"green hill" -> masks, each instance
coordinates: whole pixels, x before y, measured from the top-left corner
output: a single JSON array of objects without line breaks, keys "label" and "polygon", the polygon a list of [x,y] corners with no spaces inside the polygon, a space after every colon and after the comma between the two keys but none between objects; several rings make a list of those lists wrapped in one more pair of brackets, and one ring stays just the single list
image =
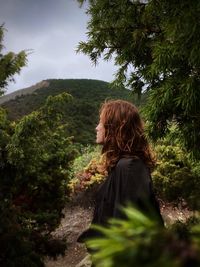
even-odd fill
[{"label": "green hill", "polygon": [[98,111],[101,104],[106,99],[122,99],[132,101],[133,97],[130,91],[124,88],[110,88],[109,83],[103,81],[86,79],[52,79],[50,80],[46,80],[43,87],[40,86],[33,91],[31,86],[31,91],[27,88],[23,95],[19,95],[15,94],[15,99],[12,99],[1,104],[1,106],[8,111],[8,119],[16,121],[35,110],[39,109],[44,104],[47,97],[51,95],[54,96],[61,93],[66,92],[73,96],[73,101],[66,106],[66,112],[65,119],[69,126],[68,129],[68,134],[74,136],[74,141],[83,144],[94,143],[95,139],[95,126],[98,121]]}]

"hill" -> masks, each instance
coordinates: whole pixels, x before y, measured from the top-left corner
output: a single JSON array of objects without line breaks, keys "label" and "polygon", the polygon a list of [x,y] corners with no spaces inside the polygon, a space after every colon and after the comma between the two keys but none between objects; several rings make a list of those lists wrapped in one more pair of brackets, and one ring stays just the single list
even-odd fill
[{"label": "hill", "polygon": [[18,90],[8,94],[4,95],[0,97],[0,105],[11,100],[13,100],[17,97],[27,94],[31,94],[36,90],[40,88],[48,87],[49,83],[46,81],[42,81],[32,86],[22,89]]},{"label": "hill", "polygon": [[73,101],[66,106],[66,114],[65,119],[69,126],[68,129],[68,134],[74,136],[74,141],[83,144],[94,143],[95,139],[95,126],[98,120],[98,111],[101,104],[106,99],[121,99],[133,101],[133,97],[130,91],[124,88],[110,88],[109,83],[103,81],[86,79],[49,79],[51,80],[46,80],[28,88],[17,91],[14,95],[10,95],[10,100],[4,101],[6,96],[8,100],[9,95],[2,97],[2,102],[1,106],[7,110],[9,119],[17,121],[24,116],[41,107],[45,102],[48,96],[54,96],[64,92],[70,93],[73,97]]}]

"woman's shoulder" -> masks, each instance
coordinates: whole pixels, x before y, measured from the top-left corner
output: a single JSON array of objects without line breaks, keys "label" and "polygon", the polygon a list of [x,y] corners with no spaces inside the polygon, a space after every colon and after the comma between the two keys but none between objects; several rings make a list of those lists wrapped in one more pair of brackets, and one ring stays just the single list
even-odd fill
[{"label": "woman's shoulder", "polygon": [[120,158],[120,159],[116,165],[115,168],[113,172],[114,177],[120,180],[123,179],[123,180],[127,180],[127,179],[134,182],[135,183],[136,181],[140,182],[149,180],[150,176],[150,173],[147,167],[143,161],[139,158],[129,157],[122,157],[124,158]]},{"label": "woman's shoulder", "polygon": [[136,167],[145,168],[143,167],[147,168],[146,167],[144,163],[140,158],[132,157],[124,157],[120,158],[116,165],[116,168],[119,169],[125,169],[132,166],[132,167]]}]

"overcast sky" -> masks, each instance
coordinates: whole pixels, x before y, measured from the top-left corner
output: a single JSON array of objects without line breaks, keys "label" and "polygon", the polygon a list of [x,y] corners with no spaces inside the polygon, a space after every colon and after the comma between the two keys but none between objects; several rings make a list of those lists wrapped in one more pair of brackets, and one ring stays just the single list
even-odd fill
[{"label": "overcast sky", "polygon": [[0,0],[0,24],[5,23],[6,30],[3,43],[5,47],[3,54],[9,51],[18,52],[25,49],[29,49],[33,52],[28,57],[28,65],[22,69],[21,74],[15,76],[16,83],[10,83],[8,87],[7,93],[30,86],[45,79],[54,78],[86,78],[97,79],[111,82],[114,78],[113,74],[117,70],[112,61],[108,63],[101,61],[95,68],[92,64],[88,57],[75,51],[79,42],[87,38],[86,34],[87,30],[86,28],[88,17],[85,13],[86,5],[80,8],[76,0]]}]

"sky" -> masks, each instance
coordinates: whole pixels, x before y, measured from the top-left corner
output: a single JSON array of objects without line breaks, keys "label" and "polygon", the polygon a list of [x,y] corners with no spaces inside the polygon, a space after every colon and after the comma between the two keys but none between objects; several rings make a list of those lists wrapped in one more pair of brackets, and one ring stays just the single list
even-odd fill
[{"label": "sky", "polygon": [[88,56],[81,53],[75,53],[79,42],[87,40],[87,22],[89,18],[85,12],[87,7],[86,4],[81,8],[76,0],[0,0],[0,24],[4,24],[5,30],[3,45],[4,45],[3,55],[10,51],[17,53],[24,49],[29,51],[27,66],[23,68],[19,75],[15,75],[15,83],[9,83],[6,93],[10,93],[16,90],[31,86],[43,80],[50,79],[57,79],[80,78],[104,80],[109,82],[113,80],[116,69],[113,62],[106,62],[101,60],[97,66],[93,65]]}]

